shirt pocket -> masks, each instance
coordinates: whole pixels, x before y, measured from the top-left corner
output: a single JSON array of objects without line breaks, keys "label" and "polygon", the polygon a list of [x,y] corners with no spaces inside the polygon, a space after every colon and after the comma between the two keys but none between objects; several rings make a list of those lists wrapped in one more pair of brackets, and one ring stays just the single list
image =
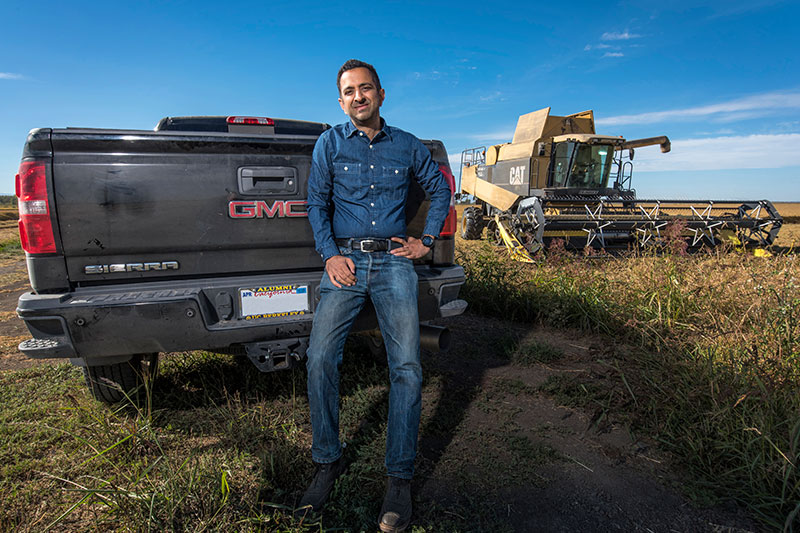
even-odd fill
[{"label": "shirt pocket", "polygon": [[388,199],[397,200],[405,200],[407,196],[409,184],[409,168],[400,166],[382,166],[381,194]]},{"label": "shirt pocket", "polygon": [[364,182],[361,170],[362,165],[359,163],[333,163],[334,175],[333,181],[334,185],[334,194],[345,198],[349,200],[354,200],[365,199],[367,192],[367,187]]}]

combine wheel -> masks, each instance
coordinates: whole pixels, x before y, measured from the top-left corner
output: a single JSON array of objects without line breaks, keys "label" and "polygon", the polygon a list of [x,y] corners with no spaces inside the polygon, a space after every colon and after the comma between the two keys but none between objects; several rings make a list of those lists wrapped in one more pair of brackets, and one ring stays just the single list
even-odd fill
[{"label": "combine wheel", "polygon": [[474,207],[467,207],[464,211],[461,224],[461,236],[467,240],[477,240],[481,238],[484,225],[483,224],[483,216],[480,208]]},{"label": "combine wheel", "polygon": [[486,227],[487,233],[487,237],[492,244],[496,246],[504,246],[502,236],[496,222],[494,220],[490,220]]}]

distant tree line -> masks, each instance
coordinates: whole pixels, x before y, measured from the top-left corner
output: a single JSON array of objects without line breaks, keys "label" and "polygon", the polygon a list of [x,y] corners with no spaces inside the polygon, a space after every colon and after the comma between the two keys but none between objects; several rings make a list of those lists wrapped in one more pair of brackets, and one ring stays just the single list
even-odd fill
[{"label": "distant tree line", "polygon": [[17,208],[17,199],[15,195],[0,195],[0,208]]}]

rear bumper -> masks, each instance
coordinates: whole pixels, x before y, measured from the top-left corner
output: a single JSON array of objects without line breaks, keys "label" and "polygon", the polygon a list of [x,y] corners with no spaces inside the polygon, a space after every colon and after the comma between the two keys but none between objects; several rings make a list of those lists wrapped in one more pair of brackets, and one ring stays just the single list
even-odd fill
[{"label": "rear bumper", "polygon": [[[162,282],[120,286],[89,287],[62,294],[43,294],[25,293],[19,299],[17,313],[25,322],[33,338],[20,344],[20,350],[29,357],[58,357],[81,358],[85,364],[109,364],[127,360],[131,354],[202,349],[226,351],[235,350],[249,343],[304,338],[310,334],[314,310],[319,299],[320,272],[301,274],[255,276]],[[457,298],[464,281],[464,270],[458,266],[438,267],[418,266],[420,321],[461,314],[467,304]],[[288,284],[308,287],[309,311],[298,315],[243,320],[239,289]],[[367,304],[357,320],[353,331],[374,329],[378,327],[373,308]]]}]

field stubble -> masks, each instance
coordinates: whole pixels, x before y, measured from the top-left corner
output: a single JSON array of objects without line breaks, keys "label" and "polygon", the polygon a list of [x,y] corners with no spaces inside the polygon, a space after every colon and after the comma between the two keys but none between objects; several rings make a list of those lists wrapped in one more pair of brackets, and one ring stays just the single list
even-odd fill
[{"label": "field stubble", "polygon": [[[449,483],[473,489],[445,509],[430,500],[416,518],[420,531],[459,530],[514,530],[506,514],[490,497],[505,483],[531,482],[554,461],[576,461],[541,443],[534,432],[564,432],[558,424],[527,428],[521,405],[550,398],[558,405],[586,409],[593,428],[625,427],[634,435],[650,436],[681,465],[683,487],[703,503],[731,498],[746,506],[770,528],[793,527],[800,509],[800,482],[795,465],[800,458],[800,401],[797,396],[800,325],[799,272],[793,254],[763,259],[735,253],[590,259],[552,249],[543,260],[530,266],[511,262],[500,248],[458,240],[459,260],[469,275],[463,294],[475,313],[512,320],[525,329],[544,324],[589,332],[601,339],[593,348],[579,347],[596,370],[554,372],[570,343],[559,349],[539,337],[520,342],[515,333],[498,331],[457,356],[464,378],[455,380],[451,370],[427,363],[426,405],[421,476],[445,475]],[[146,526],[164,530],[215,529],[296,531],[324,529],[320,521],[297,525],[285,512],[308,477],[309,428],[302,371],[263,376],[231,358],[196,352],[170,355],[155,381],[156,403],[110,409],[88,399],[77,370],[64,364],[0,374],[0,494],[7,503],[0,512],[0,528],[78,530]],[[352,459],[351,470],[337,487],[325,524],[373,524],[381,477],[382,438],[387,401],[384,368],[371,361],[363,348],[350,346],[345,362],[342,425]],[[516,366],[484,383],[469,373],[470,365],[485,364],[489,346],[505,355],[491,364]],[[465,419],[482,414],[485,426],[465,426]],[[18,244],[7,242],[5,256],[19,256]],[[529,368],[541,369],[536,381],[523,380]],[[592,521],[601,511],[591,508],[585,518]]]},{"label": "field stubble", "polygon": [[796,392],[800,383],[800,267],[793,253],[763,259],[729,250],[684,257],[631,254],[623,257],[585,258],[554,247],[532,266],[509,261],[504,251],[480,242],[461,242],[459,261],[466,268],[468,280],[464,295],[473,311],[534,323],[596,331],[640,348],[608,362],[619,369],[617,378],[604,381],[560,377],[547,389],[584,407],[598,410],[598,415],[625,419],[633,429],[651,434],[686,467],[692,489],[698,497],[728,496],[742,503],[772,527],[796,528],[800,506],[800,479],[796,467],[800,451],[800,400]]}]

